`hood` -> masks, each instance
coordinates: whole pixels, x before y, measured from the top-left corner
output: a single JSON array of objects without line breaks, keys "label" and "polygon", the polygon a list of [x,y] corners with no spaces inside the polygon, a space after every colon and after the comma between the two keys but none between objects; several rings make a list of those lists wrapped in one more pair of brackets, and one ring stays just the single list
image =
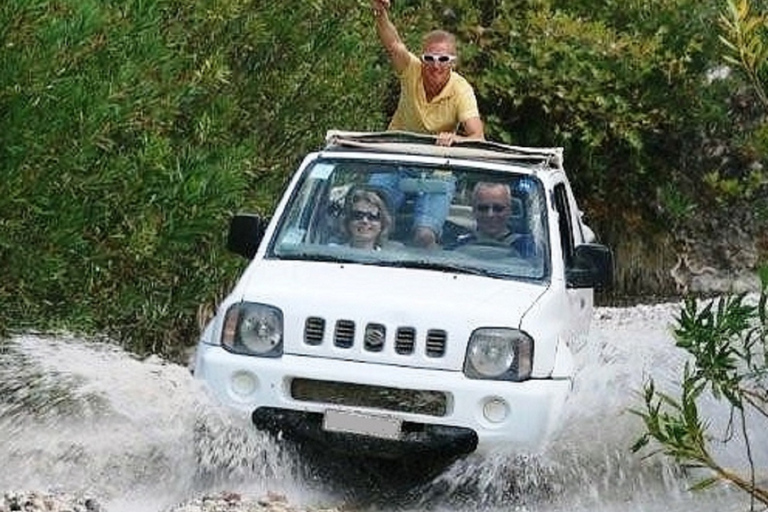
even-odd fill
[{"label": "hood", "polygon": [[[244,301],[263,303],[278,307],[283,312],[285,353],[375,362],[408,366],[461,370],[467,342],[474,329],[481,327],[518,327],[524,314],[546,289],[546,284],[526,282],[441,271],[354,264],[276,260],[258,260],[253,263],[230,297],[231,302]],[[366,325],[384,331],[383,345],[365,346]],[[309,344],[305,332],[309,328],[315,337]],[[412,348],[407,345],[412,336]]]}]

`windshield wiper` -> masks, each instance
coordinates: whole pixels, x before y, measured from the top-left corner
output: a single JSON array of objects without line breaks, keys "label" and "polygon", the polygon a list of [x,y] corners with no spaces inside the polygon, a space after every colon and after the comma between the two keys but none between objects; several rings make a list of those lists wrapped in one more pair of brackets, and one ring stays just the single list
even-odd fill
[{"label": "windshield wiper", "polygon": [[494,276],[496,274],[487,270],[473,267],[459,265],[447,262],[439,262],[427,260],[400,260],[396,261],[383,261],[379,262],[380,265],[385,266],[413,268],[444,271],[483,276]]},{"label": "windshield wiper", "polygon": [[276,258],[281,260],[304,261],[328,262],[339,263],[357,263],[357,260],[346,257],[341,257],[333,255],[312,253],[308,252],[293,252],[284,254],[274,253],[273,254]]}]

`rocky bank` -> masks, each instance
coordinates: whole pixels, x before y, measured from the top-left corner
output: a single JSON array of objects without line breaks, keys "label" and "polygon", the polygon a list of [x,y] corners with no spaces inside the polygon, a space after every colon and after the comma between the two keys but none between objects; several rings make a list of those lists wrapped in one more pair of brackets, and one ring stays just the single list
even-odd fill
[{"label": "rocky bank", "polygon": [[[284,495],[273,493],[269,493],[265,496],[255,499],[247,498],[237,493],[223,492],[217,495],[206,495],[168,508],[163,512],[341,512],[336,508],[302,508],[291,505]],[[0,507],[0,512],[111,512],[101,504],[98,499],[92,497],[65,493],[11,492],[5,492]]]}]

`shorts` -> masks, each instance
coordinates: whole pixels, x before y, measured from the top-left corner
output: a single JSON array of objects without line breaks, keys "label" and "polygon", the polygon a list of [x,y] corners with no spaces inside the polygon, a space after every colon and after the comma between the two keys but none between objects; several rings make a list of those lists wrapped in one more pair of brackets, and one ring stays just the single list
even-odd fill
[{"label": "shorts", "polygon": [[412,196],[414,205],[412,229],[423,227],[431,229],[439,239],[442,234],[443,226],[447,218],[456,187],[456,180],[452,174],[439,171],[432,171],[425,176],[423,172],[407,169],[401,169],[396,172],[382,173],[374,173],[370,178],[368,184],[382,191],[392,214],[396,215],[407,199]]}]

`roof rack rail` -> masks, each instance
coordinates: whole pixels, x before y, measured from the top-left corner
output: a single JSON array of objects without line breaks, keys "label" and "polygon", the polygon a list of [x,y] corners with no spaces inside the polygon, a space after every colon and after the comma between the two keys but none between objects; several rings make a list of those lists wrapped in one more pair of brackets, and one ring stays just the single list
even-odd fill
[{"label": "roof rack rail", "polygon": [[483,140],[465,140],[456,142],[450,146],[436,146],[437,136],[404,131],[363,132],[327,130],[325,141],[327,150],[349,147],[360,149],[372,149],[383,151],[446,157],[471,158],[495,160],[540,162],[546,166],[562,169],[563,161],[563,148],[558,147],[548,148],[541,148],[514,146]]}]

